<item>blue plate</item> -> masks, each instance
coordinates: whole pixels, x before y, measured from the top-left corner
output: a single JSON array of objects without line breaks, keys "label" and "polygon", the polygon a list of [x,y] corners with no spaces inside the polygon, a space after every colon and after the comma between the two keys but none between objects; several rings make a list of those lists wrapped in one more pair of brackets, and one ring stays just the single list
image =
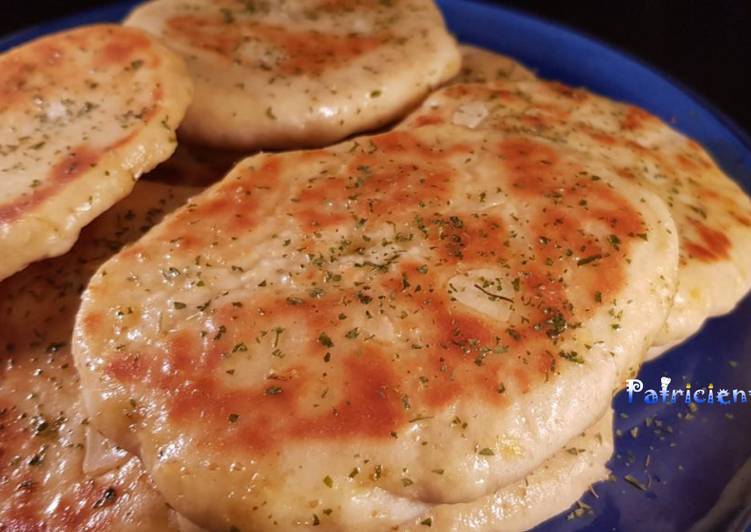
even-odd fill
[{"label": "blue plate", "polygon": [[[615,397],[617,439],[616,453],[610,463],[614,479],[598,484],[581,500],[593,510],[573,519],[567,512],[540,525],[536,530],[632,530],[667,531],[698,530],[744,530],[751,522],[751,404],[703,405],[692,411],[685,405],[629,403],[625,392]],[[538,71],[543,76],[582,86],[617,99],[633,102],[655,113],[707,147],[721,166],[747,190],[751,189],[751,138],[695,94],[648,66],[594,40],[557,25],[499,7],[458,0],[439,0],[449,25],[462,41],[481,45],[514,56]],[[751,298],[747,298],[732,314],[709,322],[697,337],[646,366],[639,375],[647,388],[658,388],[661,376],[669,376],[680,386],[690,382],[695,389],[713,383],[717,392],[722,388],[751,390]],[[135,2],[122,2],[27,30],[0,40],[0,51],[41,35],[82,24],[121,20]]]}]

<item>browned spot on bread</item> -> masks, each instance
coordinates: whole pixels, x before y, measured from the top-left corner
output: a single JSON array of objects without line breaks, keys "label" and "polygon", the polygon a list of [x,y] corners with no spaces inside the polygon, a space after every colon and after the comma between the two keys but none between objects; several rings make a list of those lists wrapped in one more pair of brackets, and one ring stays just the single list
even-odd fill
[{"label": "browned spot on bread", "polygon": [[102,155],[101,151],[93,150],[85,144],[74,149],[54,166],[48,176],[42,179],[42,185],[33,190],[30,194],[0,206],[0,223],[6,223],[14,221],[25,213],[31,210],[52,196],[66,185],[96,165]]},{"label": "browned spot on bread", "polygon": [[442,115],[438,114],[423,114],[418,116],[414,123],[414,127],[420,127],[424,126],[440,124],[444,122]]},{"label": "browned spot on bread", "polygon": [[[122,32],[121,36],[115,41],[110,42],[98,52],[94,62],[95,68],[131,67],[134,60],[137,60],[143,52],[151,47],[151,43],[148,38],[144,33],[130,29],[126,32]],[[159,62],[159,57],[155,54],[149,54],[147,58],[150,66],[158,66]]]},{"label": "browned spot on bread", "polygon": [[[204,419],[215,430],[205,443],[219,446],[234,445],[263,452],[272,450],[287,437],[314,439],[338,439],[359,436],[386,437],[404,421],[404,415],[395,391],[398,384],[387,359],[377,348],[369,348],[358,354],[344,355],[342,381],[338,384],[337,397],[341,398],[330,408],[321,410],[319,414],[307,414],[310,405],[301,406],[302,397],[310,383],[309,371],[291,368],[282,375],[277,375],[253,389],[230,389],[223,385],[214,371],[221,357],[219,352],[200,354],[200,344],[186,332],[171,338],[169,352],[169,371],[159,370],[153,356],[125,355],[108,366],[108,373],[125,383],[146,381],[164,391],[170,398],[170,416],[177,420],[191,420],[197,411],[202,411]],[[237,422],[228,427],[227,420],[234,413],[240,413]]]},{"label": "browned spot on bread", "polygon": [[731,214],[738,222],[747,227],[751,226],[751,217],[747,216],[748,215],[743,214],[733,211]]},{"label": "browned spot on bread", "polygon": [[[447,197],[451,173],[450,167],[440,161],[457,153],[470,153],[470,148],[462,145],[453,146],[449,151],[436,150],[424,145],[407,132],[397,131],[373,138],[371,152],[359,153],[348,165],[348,174],[327,176],[306,187],[297,199],[291,211],[306,230],[318,230],[341,223],[355,216],[373,221],[395,214],[402,214],[416,207],[423,201],[436,203]],[[414,164],[404,162],[404,155],[414,156]],[[390,156],[400,156],[398,161]]]},{"label": "browned spot on bread", "polygon": [[[32,210],[58,193],[69,183],[78,178],[97,165],[100,161],[109,151],[118,149],[131,141],[142,127],[139,127],[128,132],[106,147],[95,149],[87,144],[82,144],[71,149],[67,154],[63,155],[46,176],[40,176],[38,180],[40,184],[27,194],[0,206],[0,223],[7,223],[15,221],[25,213]],[[138,116],[143,126],[152,121],[158,112],[164,95],[162,87],[155,87],[152,92],[151,105],[141,110]],[[139,32],[131,31],[125,32],[132,35],[134,43],[129,43],[137,49],[150,44],[147,38]],[[0,87],[6,87],[0,90],[0,99],[8,92],[7,81],[0,79]],[[23,91],[24,87],[18,85],[16,81],[16,86],[9,90]],[[74,34],[68,38],[81,40],[84,36]],[[39,45],[43,50],[50,47],[42,40]],[[124,43],[118,42],[112,46],[119,46]],[[106,27],[101,29],[106,32]],[[89,41],[85,38],[84,43]]]},{"label": "browned spot on bread", "polygon": [[364,36],[353,34],[334,35],[310,31],[294,31],[278,26],[252,21],[236,20],[229,25],[219,16],[214,18],[186,15],[169,19],[167,33],[171,38],[188,41],[194,46],[220,55],[228,59],[237,59],[239,50],[244,44],[253,42],[265,44],[283,53],[270,68],[287,75],[296,74],[319,75],[327,69],[347,62],[376,48],[388,39],[388,35],[374,36]]},{"label": "browned spot on bread", "polygon": [[657,120],[652,114],[637,106],[628,106],[621,123],[621,127],[628,130],[636,130],[642,128],[647,122],[651,122]]},{"label": "browned spot on bread", "polygon": [[587,132],[588,135],[594,140],[603,144],[608,145],[612,145],[616,144],[616,140],[614,136],[601,130],[595,128],[589,127],[582,125],[581,129]]},{"label": "browned spot on bread", "polygon": [[732,244],[727,235],[716,229],[711,228],[707,224],[695,219],[690,219],[691,222],[701,240],[701,244],[687,238],[684,244],[687,251],[695,258],[707,262],[712,262],[728,258]]},{"label": "browned spot on bread", "polygon": [[[640,216],[623,198],[596,175],[579,174],[581,168],[560,161],[555,152],[547,145],[524,138],[510,138],[499,147],[507,166],[512,169],[516,178],[514,192],[522,197],[542,195],[553,198],[565,195],[570,203],[582,205],[582,210],[572,214],[553,204],[538,214],[532,224],[544,240],[538,241],[538,250],[543,261],[548,260],[552,265],[548,267],[550,277],[554,278],[561,274],[560,268],[565,267],[561,259],[569,254],[584,258],[596,257],[596,268],[576,272],[585,284],[592,285],[594,291],[600,291],[604,297],[618,292],[622,286],[624,273],[620,253],[626,250],[632,241],[645,233],[646,229]],[[586,223],[594,223],[606,226],[619,243],[610,249],[603,249],[584,231]],[[595,196],[605,207],[589,207],[589,200]]]}]

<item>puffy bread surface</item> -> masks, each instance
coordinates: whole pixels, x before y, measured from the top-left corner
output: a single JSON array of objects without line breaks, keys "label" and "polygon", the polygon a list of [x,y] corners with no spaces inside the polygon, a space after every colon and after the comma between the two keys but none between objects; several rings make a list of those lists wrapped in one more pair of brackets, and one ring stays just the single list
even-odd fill
[{"label": "puffy bread surface", "polygon": [[193,87],[181,59],[142,31],[118,26],[102,25],[81,28],[42,38],[14,49],[0,56],[0,253],[0,279],[7,277],[33,261],[62,254],[73,245],[81,228],[129,192],[140,175],[168,157],[175,148],[175,131],[189,103]]},{"label": "puffy bread surface", "polygon": [[[597,423],[569,442],[564,447],[521,480],[501,488],[494,493],[466,503],[429,505],[418,501],[397,501],[419,517],[390,528],[401,531],[421,531],[428,527],[442,531],[465,532],[512,532],[529,529],[571,507],[594,484],[609,477],[607,465],[614,450],[613,429],[613,411],[609,410]],[[200,532],[206,529],[190,524],[184,526],[184,518],[178,516],[181,532]],[[366,515],[364,520],[356,526],[358,530],[380,530]],[[320,524],[300,524],[294,529],[328,530]],[[435,474],[444,474],[443,470],[436,470]]]},{"label": "puffy bread surface", "polygon": [[359,131],[381,127],[403,116],[433,88],[459,72],[460,54],[432,0],[288,0],[284,2],[227,0],[159,0],[139,6],[124,23],[139,27],[159,36],[185,58],[196,85],[196,96],[180,132],[192,140],[218,147],[241,149],[325,146]]},{"label": "puffy bread surface", "polygon": [[462,59],[462,65],[460,73],[451,80],[451,84],[460,83],[468,83],[491,82],[497,80],[509,80],[518,81],[536,79],[535,74],[528,68],[511,57],[483,48],[464,44],[459,45]]},{"label": "puffy bread surface", "polygon": [[320,522],[328,528],[394,525],[413,517],[414,503],[467,502],[520,479],[604,414],[614,390],[638,367],[644,350],[663,322],[673,297],[677,255],[675,228],[663,202],[586,155],[543,140],[446,126],[363,137],[323,150],[254,156],[240,163],[225,178],[159,224],[141,240],[103,265],[85,292],[74,335],[74,353],[92,423],[119,444],[138,454],[169,503],[196,523],[211,528],[283,529]]},{"label": "puffy bread surface", "polygon": [[445,532],[512,532],[529,529],[569,508],[595,483],[607,479],[609,474],[606,465],[612,455],[614,447],[612,424],[613,414],[612,409],[594,425],[574,439],[525,478],[477,500],[466,503],[437,505],[411,523],[398,527],[400,531],[424,531],[426,526]]},{"label": "puffy bread surface", "polygon": [[97,267],[123,245],[139,236],[165,213],[183,202],[193,190],[144,182],[137,184],[132,194],[85,229],[75,247],[64,256],[37,263],[0,283],[0,431],[0,528],[11,530],[164,530],[171,526],[165,502],[157,493],[138,460],[104,441],[91,429],[79,398],[80,386],[70,352],[70,340],[81,292]]},{"label": "puffy bread surface", "polygon": [[481,130],[520,132],[585,151],[605,159],[617,167],[621,176],[659,195],[669,207],[677,227],[680,245],[678,288],[672,309],[664,328],[655,340],[652,356],[683,340],[698,330],[706,318],[730,311],[751,287],[751,199],[713,160],[701,146],[673,129],[657,117],[638,107],[613,101],[581,89],[574,89],[559,83],[538,80],[511,82],[501,80],[492,83],[455,85],[435,92],[401,127],[446,123]]}]

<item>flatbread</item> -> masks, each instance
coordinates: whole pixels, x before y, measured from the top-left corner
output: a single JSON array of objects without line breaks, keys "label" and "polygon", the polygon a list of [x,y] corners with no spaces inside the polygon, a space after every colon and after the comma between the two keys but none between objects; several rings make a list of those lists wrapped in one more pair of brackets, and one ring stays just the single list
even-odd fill
[{"label": "flatbread", "polygon": [[751,288],[751,199],[712,159],[704,149],[643,109],[595,95],[583,89],[573,89],[559,83],[543,81],[497,82],[490,84],[468,84],[452,86],[436,92],[400,126],[406,128],[429,124],[449,123],[477,130],[492,130],[524,133],[576,148],[606,159],[617,167],[621,175],[659,195],[668,205],[677,226],[681,250],[678,289],[670,315],[649,355],[654,356],[694,334],[707,318],[729,312]]},{"label": "flatbread", "polygon": [[179,57],[139,30],[108,25],[85,27],[46,37],[18,47],[0,56],[0,175],[3,179],[0,196],[0,280],[7,277],[34,261],[64,253],[73,245],[81,228],[130,192],[137,178],[170,155],[175,147],[175,131],[188,105],[192,93],[191,82]]},{"label": "flatbread", "polygon": [[325,528],[389,527],[414,517],[415,503],[468,502],[524,477],[605,413],[614,390],[637,370],[647,346],[663,322],[673,296],[677,256],[675,229],[664,203],[583,154],[545,141],[445,126],[364,137],[324,150],[256,156],[241,162],[226,178],[167,218],[140,241],[104,264],[85,292],[75,331],[74,353],[92,423],[120,445],[138,454],[168,502],[197,524],[210,528],[283,529],[319,521]]},{"label": "flatbread", "polygon": [[153,488],[138,459],[102,440],[90,427],[79,399],[80,385],[70,352],[70,339],[81,292],[97,267],[125,243],[133,240],[170,210],[182,203],[193,190],[143,182],[138,184],[132,194],[85,229],[75,247],[64,256],[37,263],[0,283],[0,351],[2,358],[0,369],[0,528],[10,530],[174,530],[175,523],[164,501]]},{"label": "flatbread", "polygon": [[465,44],[461,44],[459,48],[462,56],[462,67],[460,73],[451,80],[450,84],[463,83],[481,83],[499,80],[519,81],[536,79],[535,74],[527,67],[511,57],[483,48]]},{"label": "flatbread", "polygon": [[592,485],[609,477],[609,471],[606,465],[611,457],[614,447],[612,424],[613,414],[612,409],[599,421],[582,434],[570,442],[559,452],[522,480],[503,488],[493,494],[468,503],[436,506],[407,525],[397,528],[402,532],[426,530],[426,526],[444,532],[511,532],[529,529],[571,507]]},{"label": "flatbread", "polygon": [[244,150],[325,146],[360,131],[381,127],[396,120],[420,102],[429,91],[456,74],[460,66],[460,54],[432,0],[288,0],[284,2],[229,0],[157,0],[138,7],[125,21],[126,25],[139,27],[161,37],[167,45],[185,57],[196,86],[196,96],[180,132],[188,139],[221,148]]}]

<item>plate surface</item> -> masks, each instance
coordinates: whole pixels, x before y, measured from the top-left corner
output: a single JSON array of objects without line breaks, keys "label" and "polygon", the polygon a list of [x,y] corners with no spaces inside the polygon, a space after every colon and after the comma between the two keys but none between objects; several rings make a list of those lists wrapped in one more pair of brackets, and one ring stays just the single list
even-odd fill
[{"label": "plate surface", "polygon": [[[751,522],[751,340],[751,297],[747,297],[731,315],[710,321],[696,338],[643,367],[639,377],[647,388],[659,389],[660,377],[671,377],[673,387],[690,383],[694,388],[714,385],[716,392],[723,388],[745,390],[750,397],[749,403],[701,405],[693,412],[685,403],[647,405],[640,401],[630,404],[624,392],[615,397],[617,439],[616,452],[610,464],[614,479],[595,485],[593,492],[584,496],[576,518],[567,512],[537,527],[538,531],[577,530],[675,531],[680,530],[744,530]],[[481,45],[513,56],[538,71],[541,76],[588,88],[611,97],[635,103],[658,115],[707,147],[723,168],[747,190],[751,190],[751,139],[731,122],[690,91],[651,68],[603,44],[558,25],[495,6],[459,0],[438,0],[452,31],[464,42]],[[123,2],[62,19],[0,39],[0,51],[45,34],[83,24],[120,21],[136,2]]]}]

